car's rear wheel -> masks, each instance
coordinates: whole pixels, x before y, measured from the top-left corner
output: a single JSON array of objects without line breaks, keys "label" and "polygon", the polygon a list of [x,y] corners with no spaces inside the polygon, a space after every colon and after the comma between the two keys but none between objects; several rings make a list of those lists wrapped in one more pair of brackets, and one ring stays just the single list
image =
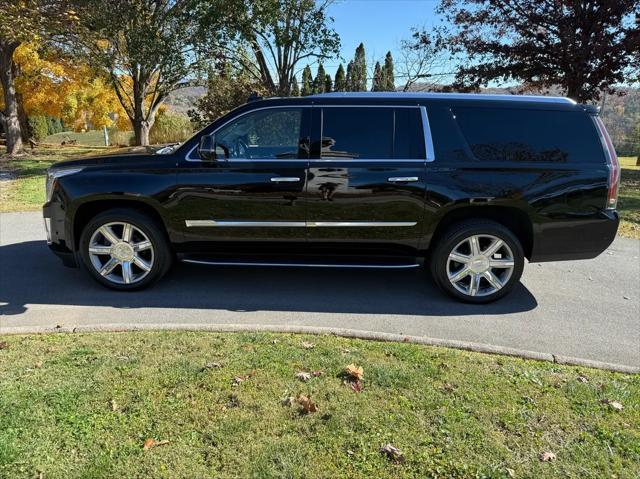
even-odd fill
[{"label": "car's rear wheel", "polygon": [[88,223],[83,230],[80,240],[80,255],[85,268],[93,278],[105,286],[119,290],[135,290],[145,288],[162,277],[170,266],[172,257],[166,236],[160,226],[155,221],[138,211],[127,209],[114,209],[99,214]]},{"label": "car's rear wheel", "polygon": [[449,228],[439,240],[431,256],[430,267],[434,279],[441,289],[457,299],[473,303],[486,303],[494,301],[506,295],[520,279],[524,264],[524,255],[522,247],[516,236],[507,228],[497,222],[475,220],[457,224]]}]

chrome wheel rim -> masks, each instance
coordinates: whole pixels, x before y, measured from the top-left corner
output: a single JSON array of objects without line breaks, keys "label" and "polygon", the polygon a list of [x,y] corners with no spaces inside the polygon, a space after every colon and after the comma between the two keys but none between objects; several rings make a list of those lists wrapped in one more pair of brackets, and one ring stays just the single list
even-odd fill
[{"label": "chrome wheel rim", "polygon": [[88,249],[89,257],[94,268],[100,275],[112,283],[121,284],[134,284],[145,278],[150,272],[153,266],[155,257],[153,246],[147,235],[139,228],[129,223],[123,222],[112,222],[103,225],[96,230],[91,237]]},{"label": "chrome wheel rim", "polygon": [[492,235],[473,235],[458,243],[451,251],[447,260],[447,276],[452,286],[460,292],[468,296],[475,297],[487,296],[495,293],[503,288],[507,284],[513,273],[515,263],[513,252],[504,240]]}]

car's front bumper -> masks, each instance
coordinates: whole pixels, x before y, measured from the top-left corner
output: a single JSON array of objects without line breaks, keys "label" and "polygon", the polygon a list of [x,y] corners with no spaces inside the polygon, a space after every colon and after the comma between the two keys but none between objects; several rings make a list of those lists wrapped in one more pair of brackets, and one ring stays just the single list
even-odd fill
[{"label": "car's front bumper", "polygon": [[46,234],[48,246],[62,261],[65,266],[76,267],[77,263],[70,239],[68,238],[69,234],[67,228],[65,213],[58,203],[52,202],[48,202],[43,207],[44,227]]}]

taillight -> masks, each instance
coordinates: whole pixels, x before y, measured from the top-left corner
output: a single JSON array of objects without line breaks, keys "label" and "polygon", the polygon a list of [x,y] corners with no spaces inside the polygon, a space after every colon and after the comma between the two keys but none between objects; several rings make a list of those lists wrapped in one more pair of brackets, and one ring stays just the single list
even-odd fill
[{"label": "taillight", "polygon": [[600,138],[604,151],[609,171],[608,190],[606,209],[615,210],[617,205],[617,201],[621,172],[620,165],[611,139],[600,117],[595,116],[594,120],[597,127]]}]

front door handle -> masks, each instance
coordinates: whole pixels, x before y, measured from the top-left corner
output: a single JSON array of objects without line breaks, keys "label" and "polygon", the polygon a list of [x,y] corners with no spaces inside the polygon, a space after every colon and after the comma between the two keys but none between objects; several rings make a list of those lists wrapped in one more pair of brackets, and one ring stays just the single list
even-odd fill
[{"label": "front door handle", "polygon": [[388,177],[388,182],[399,183],[412,182],[416,182],[420,179],[417,177],[390,177],[389,179]]},{"label": "front door handle", "polygon": [[297,177],[273,177],[272,179],[271,177],[271,182],[279,183],[282,182],[299,182],[301,178]]}]

